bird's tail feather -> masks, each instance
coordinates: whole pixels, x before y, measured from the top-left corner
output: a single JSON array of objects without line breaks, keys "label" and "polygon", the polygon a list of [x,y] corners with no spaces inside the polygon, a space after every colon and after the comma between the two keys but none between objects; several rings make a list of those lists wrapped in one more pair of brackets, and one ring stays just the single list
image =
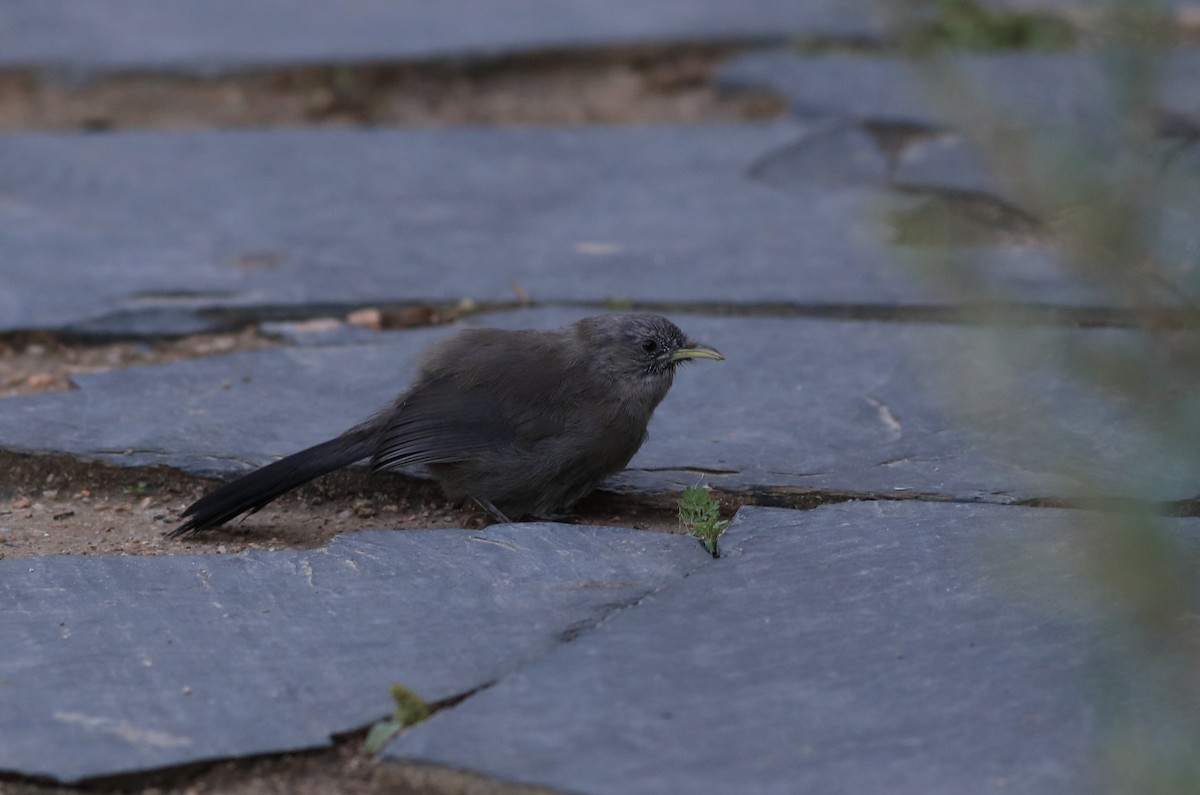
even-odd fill
[{"label": "bird's tail feather", "polygon": [[186,521],[167,535],[174,537],[211,530],[244,513],[253,513],[284,493],[322,475],[349,465],[372,454],[377,428],[371,425],[362,425],[340,436],[296,453],[265,466],[224,485],[190,505],[180,516]]}]

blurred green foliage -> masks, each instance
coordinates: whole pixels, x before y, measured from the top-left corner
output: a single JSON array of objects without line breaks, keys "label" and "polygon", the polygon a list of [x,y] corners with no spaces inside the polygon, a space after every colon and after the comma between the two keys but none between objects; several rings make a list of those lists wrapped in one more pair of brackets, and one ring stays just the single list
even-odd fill
[{"label": "blurred green foliage", "polygon": [[[1161,103],[1163,59],[1177,37],[1168,8],[1151,0],[1119,0],[1097,5],[1087,51],[1102,73],[1103,95],[1094,98],[1096,115],[1076,123],[1039,124],[1037,117],[1018,118],[998,107],[941,51],[1044,47],[1068,39],[1029,17],[983,11],[974,0],[930,0],[908,8],[916,38],[911,49],[953,126],[980,147],[1004,197],[1038,220],[1041,244],[1054,251],[1067,276],[1112,310],[1108,324],[1121,332],[1084,334],[1067,326],[1045,329],[1038,351],[1029,351],[1029,335],[1013,331],[1020,321],[981,325],[988,337],[972,360],[980,379],[958,370],[941,379],[971,412],[1008,412],[1028,424],[1027,445],[1060,450],[1059,473],[1075,485],[1063,529],[1070,542],[1045,553],[1055,578],[1075,588],[1056,607],[1086,609],[1107,638],[1094,660],[1102,685],[1093,695],[1102,730],[1093,791],[1180,794],[1200,791],[1200,536],[1182,528],[1171,515],[1199,515],[1200,499],[1164,504],[1159,496],[1184,473],[1200,471],[1200,166],[1195,150],[1200,135],[1165,137]],[[1048,362],[1088,397],[1124,407],[1123,430],[1138,439],[1118,477],[1072,447],[1064,431],[1073,418],[1040,409],[1031,389],[1033,360]],[[1019,301],[982,272],[970,247],[980,242],[934,215],[893,210],[901,242],[923,246],[919,261],[934,282],[961,305],[998,307]],[[985,380],[992,392],[971,388]]]},{"label": "blurred green foliage", "polygon": [[935,0],[930,19],[911,26],[903,42],[905,48],[916,53],[946,50],[970,52],[993,52],[1013,50],[1060,50],[1070,48],[1075,42],[1075,30],[1062,19],[1046,14],[1028,11],[988,8],[977,0]]}]

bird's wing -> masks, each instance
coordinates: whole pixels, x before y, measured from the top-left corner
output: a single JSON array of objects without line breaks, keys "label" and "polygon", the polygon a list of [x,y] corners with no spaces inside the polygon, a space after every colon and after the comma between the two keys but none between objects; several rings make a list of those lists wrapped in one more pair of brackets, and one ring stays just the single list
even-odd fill
[{"label": "bird's wing", "polygon": [[555,421],[527,404],[518,406],[509,399],[507,412],[499,396],[482,387],[464,389],[448,380],[435,380],[417,386],[389,412],[389,417],[379,436],[372,463],[374,469],[389,469],[415,464],[451,463],[506,449],[555,432]]}]

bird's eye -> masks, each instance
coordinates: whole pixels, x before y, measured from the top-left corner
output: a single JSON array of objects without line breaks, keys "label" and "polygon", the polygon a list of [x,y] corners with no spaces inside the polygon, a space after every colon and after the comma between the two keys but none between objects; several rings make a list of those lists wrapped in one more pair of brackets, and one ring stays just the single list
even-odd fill
[{"label": "bird's eye", "polygon": [[644,351],[651,354],[656,353],[659,349],[659,345],[657,341],[653,339],[646,339],[642,341],[641,346]]}]

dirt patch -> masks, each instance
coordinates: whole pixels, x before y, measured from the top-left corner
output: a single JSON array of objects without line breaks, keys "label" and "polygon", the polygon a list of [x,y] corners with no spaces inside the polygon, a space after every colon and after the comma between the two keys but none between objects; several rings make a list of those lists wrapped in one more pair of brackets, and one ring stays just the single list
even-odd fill
[{"label": "dirt patch", "polygon": [[331,748],[255,759],[234,760],[144,776],[144,783],[121,782],[92,784],[84,788],[59,786],[12,780],[0,780],[0,795],[67,795],[71,793],[140,793],[144,795],[323,795],[330,793],[361,795],[377,792],[378,765],[361,751],[365,732],[358,732],[336,741]]},{"label": "dirt patch", "polygon": [[184,539],[167,539],[164,534],[179,525],[179,515],[186,506],[218,485],[213,481],[195,478],[166,467],[131,469],[66,457],[0,453],[0,467],[7,474],[0,489],[0,560],[53,554],[134,555],[232,553],[248,549],[312,548],[322,546],[339,533],[365,529],[398,528],[482,527],[485,519],[477,512],[446,502],[432,483],[360,470],[335,473],[285,495],[256,514],[217,530]]},{"label": "dirt patch", "polygon": [[256,327],[248,327],[238,333],[198,335],[170,341],[144,342],[128,342],[94,345],[69,344],[48,333],[19,334],[0,341],[0,398],[71,389],[70,378],[75,375],[135,366],[157,364],[247,350],[257,350],[279,344],[260,333]]},{"label": "dirt patch", "polygon": [[238,72],[207,78],[157,72],[121,73],[101,76],[82,84],[32,71],[0,73],[0,131],[39,129],[100,131],[133,128],[188,129],[305,126],[554,125],[721,122],[776,118],[786,113],[787,103],[775,94],[756,92],[729,94],[714,89],[711,78],[722,61],[745,50],[739,46],[682,46],[661,48],[634,48],[515,56],[486,60],[417,62],[386,64],[296,66]]},{"label": "dirt patch", "polygon": [[[132,469],[56,455],[32,455],[0,452],[0,470],[6,473],[0,488],[0,559],[14,559],[56,554],[103,555],[222,554],[252,549],[269,550],[322,547],[340,533],[371,529],[438,528],[479,529],[491,523],[481,511],[446,500],[433,482],[357,469],[335,472],[283,496],[258,513],[212,531],[176,540],[164,536],[179,524],[179,513],[218,484],[163,467]],[[571,521],[670,532],[681,530],[670,508],[601,493],[583,502]]]}]

